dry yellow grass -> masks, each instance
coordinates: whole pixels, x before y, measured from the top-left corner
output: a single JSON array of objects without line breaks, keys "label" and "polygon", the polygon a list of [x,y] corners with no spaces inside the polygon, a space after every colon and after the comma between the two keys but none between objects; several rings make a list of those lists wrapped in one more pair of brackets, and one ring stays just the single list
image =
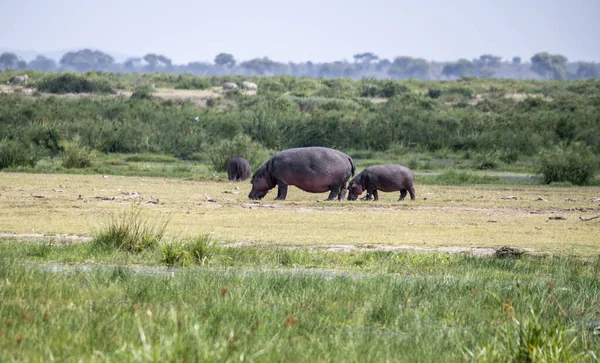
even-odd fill
[{"label": "dry yellow grass", "polygon": [[[591,201],[600,197],[600,187],[564,188],[537,186],[498,187],[488,186],[417,186],[417,201],[397,202],[398,193],[380,193],[380,202],[323,202],[327,194],[310,194],[291,187],[286,202],[274,201],[276,190],[271,191],[262,202],[248,201],[249,182],[236,183],[224,181],[203,182],[174,179],[137,177],[0,173],[0,232],[23,234],[29,233],[90,235],[121,210],[138,202],[149,220],[171,217],[166,234],[174,237],[193,236],[203,233],[212,233],[222,241],[247,243],[315,246],[338,245],[406,245],[422,247],[454,246],[461,247],[499,247],[505,245],[538,249],[542,252],[554,252],[592,255],[600,253],[600,219],[583,222],[578,217],[590,217],[600,214],[600,201]],[[503,199],[509,196],[517,199]]]}]

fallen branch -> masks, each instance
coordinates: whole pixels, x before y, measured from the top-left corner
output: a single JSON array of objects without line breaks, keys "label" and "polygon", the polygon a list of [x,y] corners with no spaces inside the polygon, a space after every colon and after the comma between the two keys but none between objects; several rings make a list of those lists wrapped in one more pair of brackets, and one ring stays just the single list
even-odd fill
[{"label": "fallen branch", "polygon": [[587,218],[586,218],[582,216],[579,217],[580,221],[582,221],[583,222],[592,220],[600,218],[600,215],[598,215],[593,217]]}]

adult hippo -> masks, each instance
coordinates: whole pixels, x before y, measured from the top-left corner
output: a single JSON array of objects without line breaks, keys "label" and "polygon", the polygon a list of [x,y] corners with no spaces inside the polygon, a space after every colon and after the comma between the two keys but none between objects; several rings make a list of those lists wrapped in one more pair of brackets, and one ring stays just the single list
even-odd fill
[{"label": "adult hippo", "polygon": [[277,200],[286,200],[288,186],[293,185],[304,191],[314,193],[330,192],[327,200],[333,200],[337,197],[339,201],[345,198],[347,181],[355,172],[355,167],[351,157],[339,151],[324,147],[305,147],[285,150],[276,154],[261,166],[254,174],[251,180],[252,188],[249,194],[249,199],[262,199],[273,187],[278,186]]},{"label": "adult hippo", "polygon": [[20,75],[11,77],[8,81],[7,83],[8,85],[17,84],[27,84],[28,79],[28,75],[24,74],[26,75]]},{"label": "adult hippo", "polygon": [[243,90],[252,91],[257,91],[258,86],[257,85],[256,83],[244,81],[242,83],[242,88]]},{"label": "adult hippo", "polygon": [[232,82],[225,82],[222,87],[223,87],[224,90],[234,90],[238,89],[238,87],[236,83]]},{"label": "adult hippo", "polygon": [[248,160],[242,157],[234,157],[229,161],[227,166],[228,180],[235,181],[242,181],[247,179],[250,175],[251,168]]},{"label": "adult hippo", "polygon": [[348,196],[348,200],[356,200],[364,190],[367,190],[366,200],[371,200],[371,194],[376,202],[378,199],[378,190],[385,192],[389,192],[400,191],[400,201],[405,199],[407,193],[410,193],[411,200],[415,200],[414,179],[414,173],[408,168],[402,165],[389,164],[385,165],[376,165],[368,167],[351,180],[348,186],[349,191]]}]

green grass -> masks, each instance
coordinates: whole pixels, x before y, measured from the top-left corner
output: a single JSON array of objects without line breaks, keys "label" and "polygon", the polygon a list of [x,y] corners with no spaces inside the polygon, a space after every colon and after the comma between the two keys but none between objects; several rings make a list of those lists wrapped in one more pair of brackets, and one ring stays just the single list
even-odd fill
[{"label": "green grass", "polygon": [[[186,268],[167,273],[145,273],[123,265],[87,270],[73,268],[59,273],[50,271],[42,264],[58,249],[83,249],[87,246],[51,246],[1,242],[0,285],[0,361],[60,360],[176,361],[235,360],[284,361],[359,361],[435,361],[443,356],[445,361],[483,360],[498,361],[551,360],[552,354],[557,361],[594,361],[600,354],[600,341],[592,329],[600,307],[600,259],[525,256],[520,259],[477,258],[459,255],[365,252],[336,254],[295,250],[239,248],[218,249],[214,256],[225,254],[241,268],[225,269],[218,265],[211,268]],[[267,260],[280,267],[269,271]],[[226,258],[212,257],[213,262],[224,262]],[[312,266],[328,266],[318,270]]]},{"label": "green grass", "polygon": [[120,212],[118,216],[111,218],[108,224],[96,232],[92,240],[92,246],[95,248],[112,250],[113,249],[124,250],[130,252],[142,252],[147,250],[151,250],[158,246],[165,233],[168,223],[168,219],[155,223],[146,219],[141,215],[142,211],[139,206],[133,205],[133,206]]}]

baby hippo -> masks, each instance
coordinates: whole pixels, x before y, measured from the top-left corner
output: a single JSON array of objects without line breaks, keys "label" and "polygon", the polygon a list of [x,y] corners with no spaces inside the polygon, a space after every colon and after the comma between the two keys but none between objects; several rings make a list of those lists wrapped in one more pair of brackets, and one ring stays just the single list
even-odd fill
[{"label": "baby hippo", "polygon": [[408,168],[402,165],[389,164],[385,165],[376,165],[368,167],[351,180],[348,186],[349,193],[348,200],[356,200],[365,190],[367,191],[366,200],[371,200],[371,194],[376,202],[378,199],[378,190],[386,192],[400,191],[400,201],[405,199],[407,193],[410,193],[411,200],[415,200],[414,179],[414,173]]}]

